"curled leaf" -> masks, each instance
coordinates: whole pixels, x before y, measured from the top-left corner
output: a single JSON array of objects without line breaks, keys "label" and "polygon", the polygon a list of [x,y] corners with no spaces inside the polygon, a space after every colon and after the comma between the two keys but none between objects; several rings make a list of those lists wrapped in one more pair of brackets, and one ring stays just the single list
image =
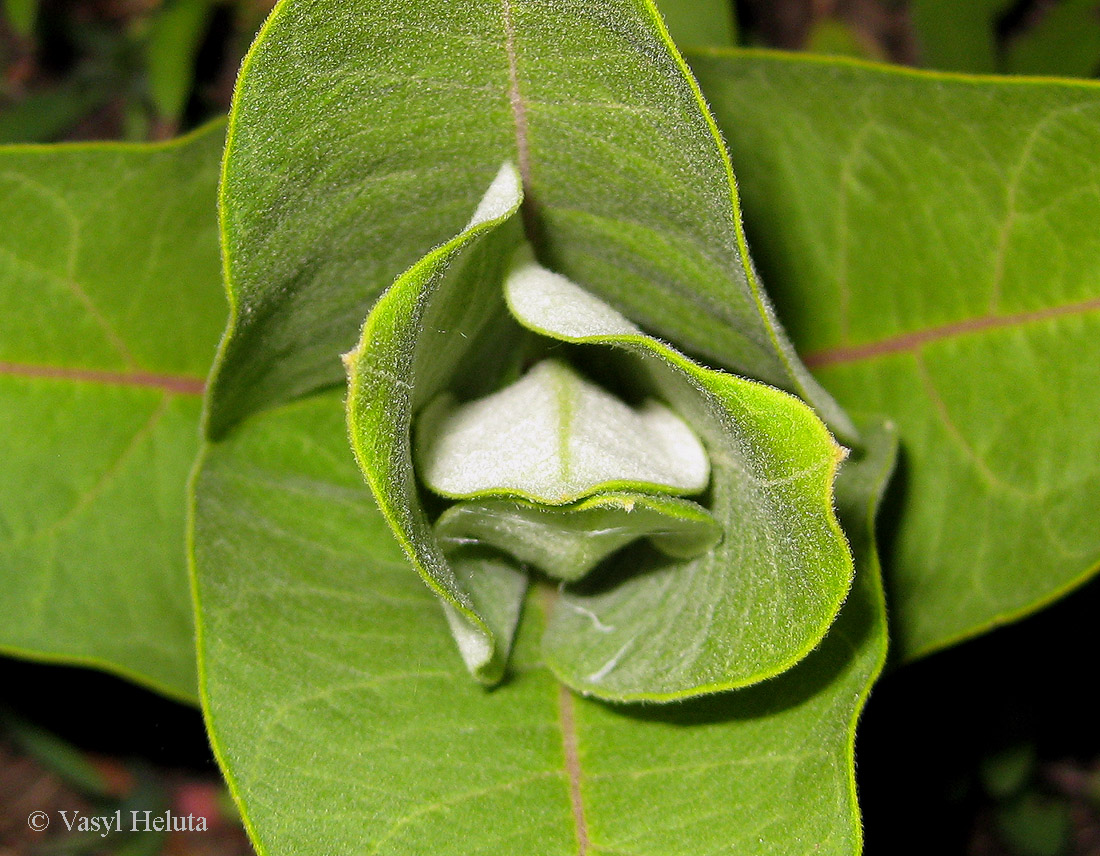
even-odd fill
[{"label": "curled leaf", "polygon": [[[383,510],[414,565],[444,601],[459,645],[472,672],[484,681],[495,681],[502,673],[522,586],[488,584],[470,568],[465,551],[447,555],[418,495],[410,435],[415,414],[444,389],[473,402],[505,386],[510,360],[500,358],[501,347],[523,349],[523,329],[554,341],[619,349],[632,361],[632,374],[702,439],[712,474],[704,500],[722,535],[702,552],[686,551],[673,556],[640,543],[608,559],[592,577],[563,593],[552,613],[543,643],[543,655],[562,681],[580,691],[610,699],[667,700],[748,685],[785,671],[816,646],[837,614],[852,579],[852,558],[833,511],[833,480],[844,451],[805,402],[764,384],[702,367],[647,334],[615,310],[570,281],[536,264],[525,246],[515,217],[520,190],[513,176],[515,194],[501,217],[479,220],[397,280],[368,317],[359,347],[349,357],[349,424],[357,456]],[[550,363],[532,397],[470,418],[471,432],[460,444],[479,451],[463,491],[538,497],[532,482],[501,482],[501,471],[522,475],[524,450],[530,450],[532,410],[542,409],[537,446],[561,450],[561,414],[545,391],[560,380],[576,392],[566,374]],[[591,424],[569,428],[592,436],[623,431],[619,408],[604,405],[578,409]],[[608,492],[608,485],[638,487],[629,477],[616,481],[604,472],[573,493],[551,486],[546,496],[559,503]],[[494,572],[518,581],[527,546],[512,551],[513,565],[492,554]],[[440,435],[430,413],[422,462],[430,468],[439,462],[430,451]],[[541,561],[561,570],[572,547],[565,538],[560,559]],[[429,468],[420,476],[439,487],[439,472]],[[597,471],[604,464],[595,453],[587,463]],[[706,482],[697,472],[688,483],[695,489]]]},{"label": "curled leaf", "polygon": [[721,538],[722,531],[716,520],[699,504],[674,497],[624,493],[610,493],[594,496],[569,506],[549,507],[517,498],[490,498],[457,504],[447,509],[436,522],[434,531],[446,550],[450,544],[457,548],[472,542],[491,545],[557,578],[571,582],[581,578],[611,554],[639,538],[646,538],[664,554],[677,558],[692,558],[712,548]]}]

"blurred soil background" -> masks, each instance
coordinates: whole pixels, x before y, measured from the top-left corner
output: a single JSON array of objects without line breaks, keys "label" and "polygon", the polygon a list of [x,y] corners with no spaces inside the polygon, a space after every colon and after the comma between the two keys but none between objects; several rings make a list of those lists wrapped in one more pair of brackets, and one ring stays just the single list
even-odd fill
[{"label": "blurred soil background", "polygon": [[[0,659],[0,856],[249,856],[253,852],[206,741],[201,715],[197,709],[168,700],[115,677],[89,670]],[[112,815],[121,810],[123,832],[104,835],[67,830],[60,811],[91,816]],[[205,831],[180,832],[132,831],[132,810],[156,816],[193,817],[193,827],[205,826]],[[47,812],[50,826],[41,832],[31,829],[27,820],[32,812]]]},{"label": "blurred soil background", "polygon": [[[890,670],[873,692],[859,732],[857,756],[868,856],[908,854],[987,856],[1100,856],[1100,703],[1095,699],[1099,670],[1081,671],[1099,649],[1100,580],[1034,617],[909,666]],[[245,856],[251,850],[206,743],[200,713],[103,674],[0,659],[0,856],[185,856]],[[227,112],[240,60],[271,6],[271,0],[0,0],[0,143],[117,139],[160,141]],[[1092,77],[1100,70],[1100,0],[738,0],[733,30],[741,44],[855,57],[943,70]],[[59,809],[106,814],[134,808],[206,817],[208,832],[82,836],[57,829]],[[51,812],[51,828],[42,834],[28,830],[27,814],[35,809]]]}]

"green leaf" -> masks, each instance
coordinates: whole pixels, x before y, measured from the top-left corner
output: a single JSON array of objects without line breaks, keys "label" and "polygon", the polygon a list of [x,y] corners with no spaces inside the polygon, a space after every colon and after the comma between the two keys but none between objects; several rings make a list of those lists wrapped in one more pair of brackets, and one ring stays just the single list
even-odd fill
[{"label": "green leaf", "polygon": [[870,38],[847,21],[836,18],[824,17],[814,23],[807,37],[804,51],[822,55],[853,57],[863,59],[884,59],[884,54],[880,47]]},{"label": "green leaf", "polygon": [[5,470],[0,501],[0,651],[32,658],[94,665],[124,675],[181,698],[195,697],[192,627],[184,562],[185,481],[196,452],[201,389],[223,318],[215,221],[211,209],[223,128],[219,122],[185,139],[161,145],[104,144],[0,149],[0,370],[0,456]]},{"label": "green leaf", "polygon": [[161,118],[176,121],[181,117],[193,86],[195,73],[194,64],[213,10],[212,0],[168,0],[156,13],[152,20],[146,44],[146,55],[150,92],[155,107]]},{"label": "green leaf", "polygon": [[544,261],[650,329],[718,366],[792,390],[813,403],[839,433],[851,437],[851,425],[799,364],[778,326],[748,261],[729,162],[706,106],[651,5],[633,0],[478,0],[468,3],[286,0],[275,10],[244,63],[231,118],[220,204],[233,317],[213,384],[207,433],[215,439],[250,412],[337,382],[341,369],[334,356],[352,346],[358,325],[382,290],[427,251],[457,235],[502,162],[512,159],[523,175],[528,229]]},{"label": "green leaf", "polygon": [[38,0],[3,0],[3,12],[14,31],[24,38],[30,38],[33,32],[39,5]]},{"label": "green leaf", "polygon": [[1009,747],[982,759],[979,772],[985,792],[996,800],[1005,800],[1020,794],[1033,777],[1037,767],[1035,746],[1030,743],[1021,743]]},{"label": "green leaf", "polygon": [[1005,57],[1006,70],[1018,74],[1036,74],[1090,77],[1100,72],[1100,7],[1095,0],[1064,0],[1043,9],[1042,17],[1026,31],[1021,33],[1008,44]]},{"label": "green leaf", "polygon": [[973,79],[761,54],[692,57],[735,153],[756,253],[797,344],[824,383],[848,409],[888,413],[900,426],[904,462],[897,535],[885,560],[895,636],[902,656],[915,657],[1031,611],[1088,579],[1100,566],[1100,531],[1094,522],[1100,499],[1100,368],[1100,173],[1100,86],[1082,83]]},{"label": "green leaf", "polygon": [[55,139],[85,116],[108,101],[111,96],[111,84],[105,75],[93,73],[77,73],[52,88],[35,92],[12,104],[6,105],[0,113],[0,144],[38,142]]},{"label": "green leaf", "polygon": [[[364,325],[358,348],[344,357],[349,377],[348,422],[352,446],[381,509],[408,558],[427,585],[441,597],[461,651],[472,674],[489,683],[501,679],[515,622],[492,627],[487,621],[487,608],[506,616],[518,615],[518,603],[510,610],[491,597],[479,604],[472,590],[460,582],[434,537],[420,501],[412,461],[410,433],[414,411],[442,390],[452,374],[475,374],[490,383],[502,370],[491,371],[493,349],[481,347],[490,340],[509,342],[515,338],[500,331],[508,316],[500,286],[510,254],[521,238],[515,216],[520,204],[519,176],[511,165],[504,164],[463,233],[413,266],[379,299]],[[483,594],[523,594],[523,586],[506,584],[508,575],[499,565],[496,572],[505,579]],[[481,363],[477,372],[457,371],[469,359]]]},{"label": "green leaf", "polygon": [[1013,6],[1012,0],[912,0],[911,14],[919,45],[923,64],[931,68],[954,71],[991,73],[998,69],[998,61],[995,26],[998,17]]},{"label": "green leaf", "polygon": [[561,580],[574,581],[581,578],[609,555],[644,536],[662,552],[675,558],[691,559],[712,549],[722,538],[722,529],[715,519],[699,504],[673,497],[630,493],[606,493],[563,507],[547,507],[518,498],[487,499],[453,504],[438,519],[432,529],[446,552],[451,545],[460,546],[472,541],[493,546]]},{"label": "green leaf", "polygon": [[1065,800],[1029,792],[1018,800],[999,809],[996,813],[996,819],[1001,838],[1009,844],[1013,853],[1019,856],[1060,856],[1068,851],[1074,835],[1074,823],[1069,803]]},{"label": "green leaf", "polygon": [[657,5],[673,38],[679,46],[733,46],[736,42],[736,18],[733,0],[657,0]]},{"label": "green leaf", "polygon": [[204,702],[211,738],[259,854],[498,854],[686,856],[732,848],[739,854],[856,854],[860,845],[851,764],[854,719],[883,658],[885,634],[868,508],[889,472],[890,444],[866,430],[874,456],[845,464],[837,491],[861,565],[857,583],[838,622],[820,647],[789,674],[750,689],[662,708],[611,706],[574,697],[556,683],[537,657],[539,625],[551,595],[539,590],[528,603],[511,680],[489,693],[472,682],[455,654],[437,600],[415,576],[376,509],[347,448],[340,396],[329,393],[249,419],[223,441],[209,444],[196,477],[193,541]]},{"label": "green leaf", "polygon": [[7,738],[14,742],[20,750],[57,776],[67,785],[86,795],[99,800],[109,800],[112,794],[112,789],[102,772],[94,765],[85,752],[36,724],[0,708],[0,723]]}]

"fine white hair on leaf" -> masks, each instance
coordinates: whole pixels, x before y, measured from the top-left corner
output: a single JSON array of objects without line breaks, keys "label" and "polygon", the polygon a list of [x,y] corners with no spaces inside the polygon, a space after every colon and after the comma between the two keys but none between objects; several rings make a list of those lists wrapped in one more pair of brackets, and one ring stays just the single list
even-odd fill
[{"label": "fine white hair on leaf", "polygon": [[512,270],[505,283],[506,300],[513,313],[527,325],[555,336],[570,339],[581,339],[598,336],[641,335],[641,330],[613,308],[565,277],[541,266],[534,259],[529,247],[523,247],[516,255]]},{"label": "fine white hair on leaf", "polygon": [[455,407],[444,400],[432,404],[421,418],[416,451],[421,474],[427,486],[443,496],[461,498],[510,493],[555,506],[617,486],[633,486],[679,494],[700,493],[709,482],[709,460],[702,444],[685,421],[656,401],[648,401],[637,411],[561,362],[545,359],[515,383],[487,397]]},{"label": "fine white hair on leaf", "polygon": [[474,629],[469,620],[462,616],[451,604],[444,601],[442,603],[447,621],[467,668],[475,674],[490,662],[493,654],[493,647],[486,635]]},{"label": "fine white hair on leaf", "polygon": [[464,231],[469,230],[484,223],[501,218],[518,205],[522,197],[521,180],[518,172],[511,161],[505,161],[482,198]]}]

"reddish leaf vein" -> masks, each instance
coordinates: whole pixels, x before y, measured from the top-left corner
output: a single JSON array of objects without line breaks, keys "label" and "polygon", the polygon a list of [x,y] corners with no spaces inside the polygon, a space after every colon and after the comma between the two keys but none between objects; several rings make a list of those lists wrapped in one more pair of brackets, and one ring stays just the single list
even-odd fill
[{"label": "reddish leaf vein", "polygon": [[989,330],[1009,328],[1062,317],[1100,311],[1100,297],[1086,301],[1039,310],[1008,315],[987,315],[904,334],[874,342],[824,349],[804,355],[804,361],[811,369],[872,359],[898,353],[912,352],[929,343]]},{"label": "reddish leaf vein", "polygon": [[171,394],[201,396],[204,392],[204,381],[198,378],[186,376],[127,371],[119,372],[100,370],[0,362],[0,375],[54,379],[105,385],[155,388]]}]

